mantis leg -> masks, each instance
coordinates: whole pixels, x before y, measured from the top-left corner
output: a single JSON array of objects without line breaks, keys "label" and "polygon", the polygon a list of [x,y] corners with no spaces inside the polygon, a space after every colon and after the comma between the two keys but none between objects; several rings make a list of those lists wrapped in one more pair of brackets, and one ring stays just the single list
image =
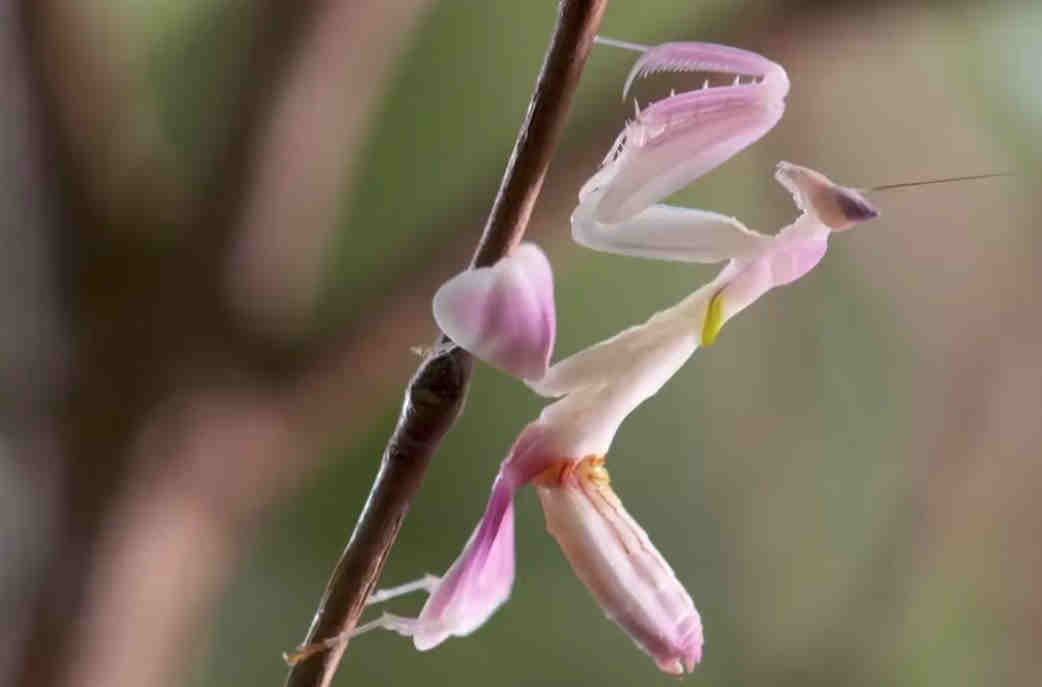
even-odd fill
[{"label": "mantis leg", "polygon": [[372,593],[366,603],[366,605],[373,605],[385,602],[398,597],[417,591],[423,591],[430,594],[440,581],[439,577],[428,573],[419,579],[390,588],[378,590]]},{"label": "mantis leg", "polygon": [[[626,46],[643,52],[627,77],[624,94],[635,79],[663,71],[699,71],[736,75],[734,83],[726,86],[706,86],[701,89],[671,95],[640,110],[617,139],[605,165],[580,192],[579,217],[603,225],[619,225],[718,166],[766,134],[782,117],[789,86],[788,77],[781,66],[753,52],[715,44],[691,42],[666,44],[646,49],[641,46]],[[752,81],[742,82],[742,76],[750,77]]]}]

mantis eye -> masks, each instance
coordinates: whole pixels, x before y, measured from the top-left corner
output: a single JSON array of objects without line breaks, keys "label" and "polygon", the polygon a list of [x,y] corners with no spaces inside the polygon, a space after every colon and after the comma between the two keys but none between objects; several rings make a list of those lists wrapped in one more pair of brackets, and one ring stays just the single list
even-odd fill
[{"label": "mantis eye", "polygon": [[858,192],[844,187],[836,186],[835,191],[836,202],[844,217],[852,224],[870,220],[879,216],[879,212]]},{"label": "mantis eye", "polygon": [[879,216],[879,212],[857,191],[853,189],[836,185],[826,179],[828,186],[819,189],[811,196],[812,210],[832,231],[844,231],[862,222],[870,220]]}]

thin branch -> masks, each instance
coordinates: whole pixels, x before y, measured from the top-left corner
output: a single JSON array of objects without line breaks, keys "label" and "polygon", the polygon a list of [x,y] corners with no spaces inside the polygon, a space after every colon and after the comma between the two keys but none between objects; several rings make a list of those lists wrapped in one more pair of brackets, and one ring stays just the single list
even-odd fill
[{"label": "thin branch", "polygon": [[494,264],[520,242],[539,194],[583,68],[603,13],[607,0],[590,0],[584,1],[562,0],[557,26],[531,101],[486,226],[471,263],[472,268]]},{"label": "thin branch", "polygon": [[[329,580],[304,643],[313,644],[353,630],[376,583],[410,505],[424,477],[429,461],[461,409],[471,370],[470,355],[453,346],[426,357],[407,388],[401,415],[382,458],[381,466],[356,527]],[[471,264],[479,267],[496,262],[521,240],[540,191],[607,0],[562,0],[554,35],[496,199]],[[331,683],[348,642],[344,641],[336,648],[311,655],[292,666],[286,687],[326,687]]]}]

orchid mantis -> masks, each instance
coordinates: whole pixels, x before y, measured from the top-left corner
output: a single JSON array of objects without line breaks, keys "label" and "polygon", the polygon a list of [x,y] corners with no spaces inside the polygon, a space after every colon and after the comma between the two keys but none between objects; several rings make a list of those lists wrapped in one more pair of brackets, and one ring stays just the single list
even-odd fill
[{"label": "orchid mantis", "polygon": [[[627,255],[693,262],[727,262],[717,277],[672,307],[639,324],[548,367],[555,332],[552,277],[545,255],[528,243],[494,266],[461,273],[445,284],[434,299],[435,319],[452,339],[489,363],[525,380],[536,393],[555,399],[521,432],[498,471],[484,515],[459,556],[442,578],[431,577],[374,595],[373,602],[418,589],[430,595],[417,619],[385,615],[356,629],[355,633],[383,627],[412,637],[417,649],[428,650],[448,638],[472,633],[509,597],[514,575],[513,497],[521,486],[535,484],[550,530],[578,575],[603,608],[666,673],[691,671],[702,656],[702,623],[694,604],[672,569],[612,490],[604,459],[622,422],[635,408],[659,390],[699,347],[712,343],[723,324],[770,289],[795,280],[813,268],[824,255],[829,235],[875,217],[877,211],[855,190],[838,186],[816,171],[780,162],[775,177],[791,192],[802,215],[773,237],[751,231],[733,218],[701,210],[672,207],[655,203],[722,163],[764,135],[781,118],[789,83],[782,67],[752,52],[705,43],[671,43],[644,50],[625,83],[662,69],[737,73],[736,83],[674,95],[648,106],[626,125],[601,169],[583,186],[571,223],[575,240],[597,250]],[[337,643],[335,639],[303,649],[296,659]]]}]

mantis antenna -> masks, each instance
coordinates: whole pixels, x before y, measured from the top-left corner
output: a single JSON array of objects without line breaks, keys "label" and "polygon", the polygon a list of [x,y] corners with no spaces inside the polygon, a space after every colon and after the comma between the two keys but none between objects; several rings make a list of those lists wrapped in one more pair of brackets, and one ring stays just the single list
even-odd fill
[{"label": "mantis antenna", "polygon": [[594,37],[594,43],[642,53],[648,52],[650,46],[637,43],[619,40],[599,35]]},{"label": "mantis antenna", "polygon": [[864,189],[860,189],[865,192],[873,192],[937,184],[1002,177],[1016,176],[1014,172],[1005,171],[993,173],[962,176],[899,183],[882,185]]}]

